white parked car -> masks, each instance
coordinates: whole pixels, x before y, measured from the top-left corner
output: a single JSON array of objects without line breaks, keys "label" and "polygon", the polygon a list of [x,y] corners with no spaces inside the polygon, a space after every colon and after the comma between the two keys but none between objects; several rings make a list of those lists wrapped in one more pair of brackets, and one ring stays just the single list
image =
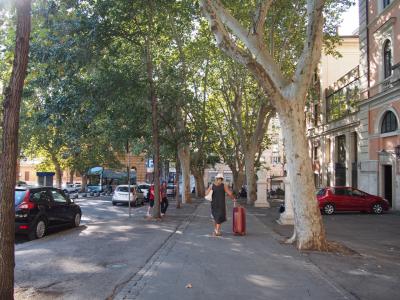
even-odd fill
[{"label": "white parked car", "polygon": [[143,192],[144,198],[146,201],[149,200],[149,190],[151,185],[147,183],[138,183],[138,189],[139,189]]},{"label": "white parked car", "polygon": [[[128,203],[129,201],[128,185],[121,185],[117,186],[114,192],[112,199],[112,204],[115,205],[119,203]],[[134,185],[131,185],[130,198],[131,204],[135,206],[143,205],[144,203],[144,197],[143,192]]]},{"label": "white parked car", "polygon": [[74,185],[76,184],[71,183],[68,183],[64,184],[62,189],[64,192],[69,194],[70,193],[75,193],[77,190],[76,186]]}]

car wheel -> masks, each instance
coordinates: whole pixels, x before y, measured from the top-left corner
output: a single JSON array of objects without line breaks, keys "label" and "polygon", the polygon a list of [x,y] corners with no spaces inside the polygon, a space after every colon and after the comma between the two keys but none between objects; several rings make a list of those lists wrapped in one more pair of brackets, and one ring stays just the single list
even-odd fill
[{"label": "car wheel", "polygon": [[76,213],[74,217],[73,224],[72,222],[73,227],[79,227],[80,225],[81,218],[81,214],[80,213]]},{"label": "car wheel", "polygon": [[374,214],[381,214],[383,212],[383,208],[381,204],[377,203],[375,203],[374,205],[373,203],[372,210]]},{"label": "car wheel", "polygon": [[323,208],[323,212],[327,215],[330,215],[334,213],[335,209],[333,205],[333,204],[328,203],[330,204],[325,204]]},{"label": "car wheel", "polygon": [[117,203],[113,201],[112,200],[112,204],[114,207]]},{"label": "car wheel", "polygon": [[28,237],[30,240],[39,239],[45,236],[47,230],[47,226],[46,222],[43,218],[39,218],[41,219],[38,219],[28,236]]}]

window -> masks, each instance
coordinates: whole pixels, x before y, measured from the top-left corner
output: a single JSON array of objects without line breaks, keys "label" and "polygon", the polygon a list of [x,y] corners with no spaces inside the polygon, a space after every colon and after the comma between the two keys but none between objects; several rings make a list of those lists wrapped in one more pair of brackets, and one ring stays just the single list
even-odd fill
[{"label": "window", "polygon": [[318,160],[318,148],[320,147],[314,147],[313,152],[313,160]]},{"label": "window", "polygon": [[337,120],[357,111],[357,103],[360,98],[359,88],[360,84],[359,75],[359,67],[357,66],[341,78],[332,86],[325,91],[326,110],[326,114],[327,122],[329,122]]},{"label": "window", "polygon": [[390,4],[390,0],[383,0],[383,8],[385,8]]},{"label": "window", "polygon": [[396,115],[391,111],[387,111],[384,115],[382,122],[381,129],[381,133],[386,133],[396,131],[398,127]]},{"label": "window", "polygon": [[358,190],[354,189],[352,191],[352,195],[358,197],[364,197],[365,195],[364,193]]},{"label": "window", "polygon": [[334,194],[337,195],[342,196],[346,196],[351,195],[351,191],[347,188],[335,188],[334,190]]},{"label": "window", "polygon": [[61,194],[58,191],[52,190],[51,193],[55,202],[58,203],[67,203],[67,199]]},{"label": "window", "polygon": [[48,201],[48,195],[46,191],[39,191],[35,193],[31,196],[31,200],[34,202],[44,201]]},{"label": "window", "polygon": [[25,171],[25,181],[29,181],[29,171]]},{"label": "window", "polygon": [[323,188],[318,190],[317,189],[316,195],[319,196],[324,196],[326,191],[327,190]]},{"label": "window", "polygon": [[383,62],[384,68],[384,77],[385,79],[391,76],[392,72],[392,59],[391,42],[390,40],[386,40],[384,43],[383,52],[384,64]]}]

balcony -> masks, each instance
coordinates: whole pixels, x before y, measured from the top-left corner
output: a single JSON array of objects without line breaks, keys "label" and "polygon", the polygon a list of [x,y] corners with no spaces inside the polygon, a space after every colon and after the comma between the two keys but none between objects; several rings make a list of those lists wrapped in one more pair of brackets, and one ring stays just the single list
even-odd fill
[{"label": "balcony", "polygon": [[356,112],[357,110],[357,104],[360,99],[360,86],[359,69],[359,65],[341,78],[331,87],[326,90],[326,117],[328,123],[340,119]]},{"label": "balcony", "polygon": [[371,98],[387,91],[393,88],[400,83],[400,63],[398,63],[392,67],[392,75],[381,82],[373,86],[366,90],[361,93],[362,94],[361,99],[364,100],[368,99],[368,97]]}]

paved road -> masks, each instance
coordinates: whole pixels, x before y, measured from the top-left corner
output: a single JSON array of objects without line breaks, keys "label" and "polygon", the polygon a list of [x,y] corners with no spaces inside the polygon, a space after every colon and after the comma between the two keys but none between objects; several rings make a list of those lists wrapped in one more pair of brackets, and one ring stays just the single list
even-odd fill
[{"label": "paved road", "polygon": [[[82,216],[81,225],[86,225],[95,222],[110,220],[117,218],[125,217],[129,215],[129,209],[127,205],[122,205],[112,206],[111,201],[111,196],[102,196],[98,197],[80,198],[73,200],[78,204],[79,204],[82,210]],[[50,229],[48,235],[51,236],[55,234],[62,235],[66,228],[58,228]],[[24,243],[28,242],[27,238],[23,236],[16,236],[16,244]],[[141,214],[143,210],[133,207],[131,209],[131,214],[134,215]]]},{"label": "paved road", "polygon": [[179,215],[174,216],[174,208],[172,204],[165,219],[161,222],[149,221],[144,218],[147,209],[145,206],[133,210],[132,218],[128,218],[128,208],[124,206],[112,206],[110,199],[103,198],[85,200],[77,200],[83,211],[83,223],[79,228],[55,231],[42,239],[24,242],[16,245],[15,294],[15,299],[38,299],[42,300],[51,299],[105,299],[114,293],[114,289],[125,282],[144,265],[151,255],[158,250],[184,219],[188,217],[194,209],[196,205],[188,205],[179,211]]},{"label": "paved road", "polygon": [[[398,229],[400,225],[400,214],[387,214],[380,216],[356,214],[341,214],[324,217],[328,238],[345,245],[354,250],[355,254],[300,252],[290,245],[282,245],[277,241],[284,236],[290,236],[293,229],[289,226],[278,226],[275,221],[278,217],[277,209],[248,208],[248,235],[244,237],[233,237],[230,233],[230,221],[224,224],[224,238],[210,238],[211,225],[208,202],[201,204],[195,212],[196,205],[186,205],[180,210],[175,210],[173,202],[166,218],[161,222],[144,220],[146,207],[134,209],[132,218],[127,217],[127,207],[113,207],[108,198],[97,199],[77,200],[84,212],[83,225],[79,228],[56,232],[40,240],[18,244],[16,248],[16,299],[120,299],[125,297],[139,299],[219,299],[223,298],[238,299],[388,299],[397,299],[400,279],[400,237]],[[191,282],[192,288],[185,288]]]}]

